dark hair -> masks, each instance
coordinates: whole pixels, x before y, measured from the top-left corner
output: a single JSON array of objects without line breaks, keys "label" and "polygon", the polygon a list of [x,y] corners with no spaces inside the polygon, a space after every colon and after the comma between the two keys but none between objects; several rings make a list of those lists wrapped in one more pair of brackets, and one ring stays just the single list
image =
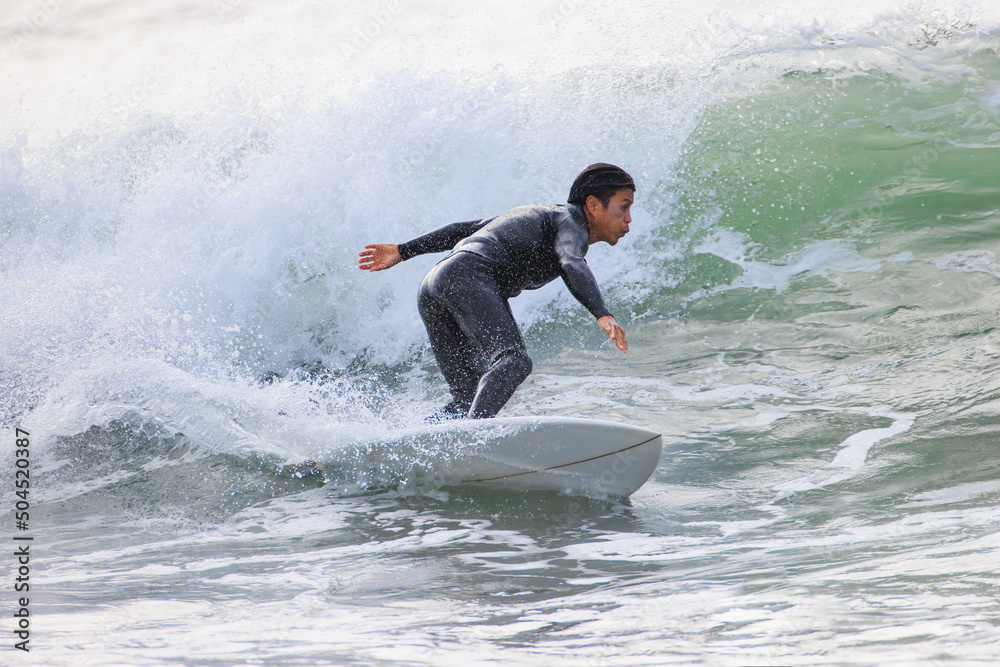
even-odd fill
[{"label": "dark hair", "polygon": [[627,189],[635,190],[634,182],[631,176],[621,168],[607,163],[595,163],[583,170],[575,179],[569,194],[568,203],[584,207],[589,196],[594,195],[601,201],[602,205],[606,207],[611,198],[618,190]]}]

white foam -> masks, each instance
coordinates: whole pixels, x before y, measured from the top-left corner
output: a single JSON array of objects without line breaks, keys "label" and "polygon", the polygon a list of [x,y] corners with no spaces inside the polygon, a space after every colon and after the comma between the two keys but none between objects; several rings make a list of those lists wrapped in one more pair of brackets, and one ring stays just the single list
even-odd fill
[{"label": "white foam", "polygon": [[862,430],[850,436],[840,443],[840,450],[829,464],[829,468],[841,469],[831,474],[828,470],[819,470],[802,477],[775,485],[773,489],[778,492],[777,500],[795,493],[816,489],[843,481],[853,476],[864,467],[870,451],[877,443],[905,432],[909,430],[915,422],[915,417],[909,414],[893,412],[884,408],[873,408],[862,411],[872,417],[880,417],[894,420],[888,427]]},{"label": "white foam", "polygon": [[753,259],[748,253],[752,250],[745,235],[720,230],[695,246],[692,251],[698,254],[711,254],[726,260],[740,267],[742,273],[728,285],[713,288],[711,292],[745,288],[773,289],[778,293],[785,291],[795,277],[821,276],[833,280],[830,272],[875,272],[884,262],[863,257],[851,242],[839,239],[808,244],[801,250],[787,255],[780,260],[772,263]]}]

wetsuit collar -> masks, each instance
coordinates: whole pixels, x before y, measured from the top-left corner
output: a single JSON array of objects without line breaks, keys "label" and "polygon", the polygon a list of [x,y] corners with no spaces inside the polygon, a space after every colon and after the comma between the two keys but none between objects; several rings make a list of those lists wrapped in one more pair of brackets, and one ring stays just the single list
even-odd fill
[{"label": "wetsuit collar", "polygon": [[577,221],[585,230],[590,231],[589,222],[585,213],[582,208],[575,204],[567,204],[566,207],[575,221]]}]

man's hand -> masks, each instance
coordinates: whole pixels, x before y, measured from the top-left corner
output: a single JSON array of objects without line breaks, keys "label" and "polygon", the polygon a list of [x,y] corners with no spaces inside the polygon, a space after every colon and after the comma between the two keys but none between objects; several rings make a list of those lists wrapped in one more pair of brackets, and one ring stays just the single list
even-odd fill
[{"label": "man's hand", "polygon": [[358,268],[362,270],[373,271],[379,271],[390,268],[403,261],[398,250],[398,246],[394,244],[369,244],[359,253]]},{"label": "man's hand", "polygon": [[598,324],[601,328],[623,353],[627,353],[627,344],[624,330],[622,329],[611,315],[607,315],[598,319]]}]

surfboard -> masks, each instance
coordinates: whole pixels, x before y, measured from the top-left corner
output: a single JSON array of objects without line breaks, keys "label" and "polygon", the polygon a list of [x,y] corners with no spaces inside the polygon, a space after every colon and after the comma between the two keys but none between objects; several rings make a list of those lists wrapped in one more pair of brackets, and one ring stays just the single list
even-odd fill
[{"label": "surfboard", "polygon": [[330,484],[359,485],[366,488],[388,486],[439,488],[458,485],[487,485],[519,490],[546,490],[600,497],[631,495],[649,479],[658,464],[662,450],[662,439],[659,433],[636,426],[589,419],[550,417],[514,417],[479,420],[460,420],[404,429],[339,449],[318,467]]}]

